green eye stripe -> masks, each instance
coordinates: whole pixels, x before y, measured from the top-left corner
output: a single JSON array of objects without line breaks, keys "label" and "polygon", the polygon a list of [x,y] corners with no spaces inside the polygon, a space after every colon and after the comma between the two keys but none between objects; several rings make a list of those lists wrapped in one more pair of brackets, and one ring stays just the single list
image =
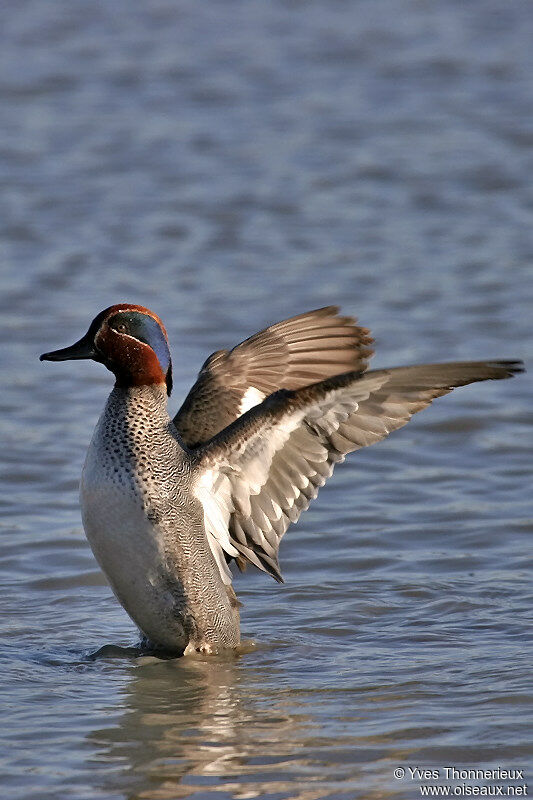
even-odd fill
[{"label": "green eye stripe", "polygon": [[[109,319],[108,324],[112,329],[120,333],[125,333],[150,346],[155,353],[161,366],[163,373],[166,373],[170,364],[170,355],[166,339],[160,326],[154,318],[140,312],[134,311],[129,312],[119,312]],[[125,330],[119,330],[119,327],[125,326]]]}]

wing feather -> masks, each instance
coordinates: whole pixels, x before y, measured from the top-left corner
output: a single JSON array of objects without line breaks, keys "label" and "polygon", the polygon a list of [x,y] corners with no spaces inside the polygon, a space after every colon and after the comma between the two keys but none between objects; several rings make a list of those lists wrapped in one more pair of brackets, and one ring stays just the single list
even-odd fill
[{"label": "wing feather", "polygon": [[[519,362],[502,361],[498,362],[464,362],[345,373],[294,391],[280,390],[250,410],[206,444],[195,451],[195,493],[204,505],[207,533],[228,556],[238,556],[282,581],[278,560],[279,543],[291,522],[295,523],[333,471],[334,467],[349,452],[375,443],[406,423],[412,415],[455,387],[482,380],[507,378],[522,370]],[[221,564],[220,552],[216,561],[227,581],[227,564]]]},{"label": "wing feather", "polygon": [[174,423],[184,442],[191,448],[207,441],[268,395],[282,388],[295,390],[328,377],[351,370],[364,370],[373,352],[370,347],[372,340],[367,329],[357,325],[353,318],[339,315],[337,306],[328,306],[277,323],[245,340],[230,351],[221,350],[214,353],[206,360],[195,383],[175,418]]}]

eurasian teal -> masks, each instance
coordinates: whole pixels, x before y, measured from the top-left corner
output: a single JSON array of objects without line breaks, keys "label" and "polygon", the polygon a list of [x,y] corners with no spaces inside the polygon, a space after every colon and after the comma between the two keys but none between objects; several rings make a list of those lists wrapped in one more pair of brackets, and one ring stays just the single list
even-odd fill
[{"label": "eurasian teal", "polygon": [[167,334],[159,317],[145,307],[123,303],[106,309],[93,320],[86,335],[71,347],[41,355],[41,360],[91,359],[102,362],[117,378],[89,447],[81,481],[82,518],[88,541],[117,598],[153,647],[176,653],[211,652],[239,645],[239,608],[228,563],[234,560],[241,569],[249,562],[281,582],[278,555],[279,541],[348,452],[380,441],[439,396],[456,387],[480,380],[508,378],[523,369],[518,361],[457,362],[367,371],[367,362],[372,354],[370,332],[332,306],[302,314],[269,327],[230,350],[217,351],[206,360],[191,391],[173,421],[166,410],[172,386],[172,370]]}]

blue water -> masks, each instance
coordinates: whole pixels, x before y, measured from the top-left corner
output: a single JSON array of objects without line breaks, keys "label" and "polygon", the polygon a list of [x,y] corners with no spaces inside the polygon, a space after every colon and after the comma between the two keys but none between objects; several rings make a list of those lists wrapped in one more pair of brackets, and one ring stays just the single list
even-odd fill
[{"label": "blue water", "polygon": [[[39,364],[38,354],[76,341],[99,310],[121,300],[148,305],[164,319],[172,344],[176,410],[207,355],[289,315],[335,302],[372,329],[376,339],[375,366],[454,359],[529,358],[533,337],[533,88],[533,16],[530,3],[366,0],[320,2],[231,0],[88,3],[32,0],[5,4],[0,36],[3,67],[0,80],[0,319],[2,342],[0,542],[3,724],[0,739],[2,795],[10,800],[157,800],[193,797],[197,800],[340,800],[419,797],[424,780],[393,777],[396,767],[524,767],[532,775],[531,742],[531,377],[468,387],[444,398],[384,442],[350,457],[281,545],[283,587],[253,570],[236,578],[244,637],[256,643],[241,655],[161,661],[120,650],[136,644],[138,634],[98,570],[82,532],[76,489],[85,450],[112,381],[100,364]],[[87,656],[107,644],[107,657],[90,660]]]}]

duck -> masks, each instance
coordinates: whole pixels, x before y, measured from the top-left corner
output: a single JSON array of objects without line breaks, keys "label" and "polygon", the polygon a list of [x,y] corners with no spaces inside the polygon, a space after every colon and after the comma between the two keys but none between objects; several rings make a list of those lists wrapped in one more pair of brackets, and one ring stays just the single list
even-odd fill
[{"label": "duck", "polygon": [[367,363],[373,354],[371,332],[331,305],[275,323],[229,350],[218,350],[206,360],[177,414],[172,419],[166,405],[172,390],[172,365],[167,332],[159,316],[142,305],[119,303],[106,308],[95,317],[84,336],[71,346],[40,355],[42,361],[91,359],[104,365],[116,380],[96,426],[83,467],[80,489],[81,516],[88,542],[115,595],[138,628],[146,647],[173,654],[212,653],[240,647],[240,605],[233,587],[232,564],[241,570],[250,564],[281,582],[279,547],[282,538],[348,453],[381,441],[440,396],[457,387],[479,381],[506,379],[523,370],[522,361],[504,360],[439,363],[370,370]]}]

